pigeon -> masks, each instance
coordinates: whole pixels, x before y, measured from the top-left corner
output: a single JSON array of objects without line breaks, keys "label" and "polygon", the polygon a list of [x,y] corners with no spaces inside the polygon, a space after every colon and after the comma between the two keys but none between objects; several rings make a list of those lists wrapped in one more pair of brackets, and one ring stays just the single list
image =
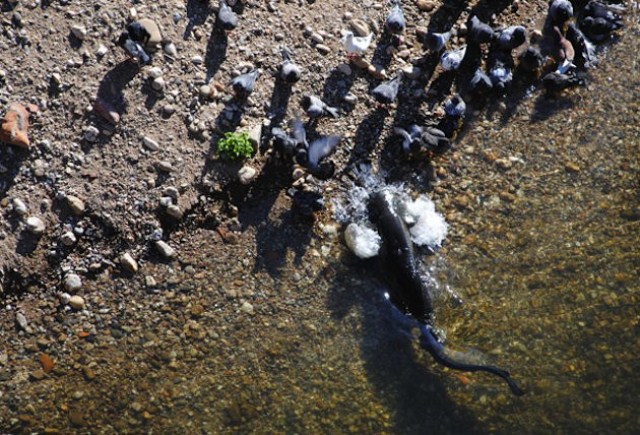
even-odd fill
[{"label": "pigeon", "polygon": [[402,150],[407,154],[418,151],[421,146],[420,139],[422,135],[423,131],[422,127],[414,124],[405,129],[398,127],[394,127],[393,132],[398,136],[402,136]]},{"label": "pigeon", "polygon": [[557,71],[549,73],[543,77],[542,84],[547,91],[552,94],[556,94],[566,89],[584,84],[584,80],[581,76],[572,74],[572,75],[561,73]]},{"label": "pigeon", "polygon": [[548,13],[548,17],[550,21],[551,25],[558,26],[562,26],[569,20],[573,17],[574,13],[572,3],[568,0],[552,0],[549,7]]},{"label": "pigeon", "polygon": [[117,45],[121,46],[131,58],[136,59],[141,65],[145,65],[151,63],[151,58],[146,52],[141,45],[130,38],[130,34],[127,32],[123,32],[120,36],[117,42]]},{"label": "pigeon", "polygon": [[545,61],[545,59],[538,49],[530,45],[519,57],[519,66],[524,72],[538,74],[541,68]]},{"label": "pigeon", "polygon": [[428,150],[433,151],[442,151],[450,146],[450,141],[442,130],[432,127],[427,127],[423,132],[420,138],[420,142],[422,146]]},{"label": "pigeon", "polygon": [[591,0],[584,8],[582,13],[582,17],[602,18],[610,22],[615,23],[622,24],[622,17],[611,10],[611,6],[608,6],[599,1],[595,0]]},{"label": "pigeon", "polygon": [[260,74],[260,69],[254,69],[246,73],[239,75],[231,80],[231,85],[237,97],[242,99],[246,99],[253,91],[255,87],[256,80]]},{"label": "pigeon", "polygon": [[330,136],[323,136],[310,143],[308,149],[300,149],[296,157],[297,162],[308,169],[311,174],[320,179],[324,180],[329,178],[333,175],[335,168],[333,162],[320,162],[334,152],[342,137],[335,135]]},{"label": "pigeon", "polygon": [[510,51],[518,47],[523,44],[526,40],[526,29],[522,26],[510,26],[505,29],[500,31],[496,33],[495,42],[496,47],[500,50]]},{"label": "pigeon", "polygon": [[345,33],[342,39],[342,43],[343,43],[347,52],[347,56],[351,58],[360,58],[370,45],[373,38],[373,33],[371,33],[365,37],[358,37],[354,35],[351,31]]},{"label": "pigeon", "polygon": [[308,148],[309,144],[306,137],[306,133],[303,122],[299,118],[295,118],[291,123],[292,133],[294,138],[296,142],[296,146],[299,148],[303,147],[304,148]]},{"label": "pigeon", "polygon": [[298,151],[302,149],[306,150],[309,145],[306,139],[306,132],[303,123],[299,118],[295,118],[291,123],[291,131],[288,133],[278,126],[271,129],[272,140],[274,150],[283,156],[290,157],[296,155]]},{"label": "pigeon", "polygon": [[565,38],[560,30],[556,25],[553,29],[556,47],[554,57],[559,64],[557,68],[557,71],[564,74],[570,69],[576,67],[573,63],[575,56],[575,51],[571,43]]},{"label": "pigeon", "polygon": [[467,39],[468,43],[478,44],[484,44],[488,43],[492,41],[494,37],[494,30],[487,24],[481,21],[476,15],[470,18],[468,25]]},{"label": "pigeon", "polygon": [[320,97],[314,95],[306,94],[302,96],[301,105],[302,107],[310,118],[314,119],[325,116],[331,116],[335,118],[339,117],[338,109],[330,106],[323,102]]},{"label": "pigeon", "polygon": [[475,71],[468,84],[467,91],[470,95],[478,97],[484,96],[488,94],[493,88],[493,83],[490,77],[486,74],[478,67]]},{"label": "pigeon", "polygon": [[466,110],[466,104],[460,95],[456,94],[450,99],[445,102],[444,109],[447,116],[454,118],[464,118]]},{"label": "pigeon", "polygon": [[577,67],[584,68],[592,67],[597,65],[597,60],[595,50],[595,46],[587,39],[583,33],[574,23],[570,23],[567,28],[565,37],[570,42],[574,49],[575,53],[574,63],[575,63]]},{"label": "pigeon", "polygon": [[513,67],[513,60],[510,54],[502,51],[497,51],[489,58],[489,71],[488,75],[492,83],[494,90],[501,96],[505,94],[509,89],[513,79],[512,69]]},{"label": "pigeon", "polygon": [[385,28],[392,34],[401,34],[405,31],[406,25],[403,12],[400,6],[400,1],[396,0],[394,5],[385,21]]},{"label": "pigeon", "polygon": [[621,28],[622,27],[622,23],[614,21],[610,21],[601,17],[595,17],[587,16],[580,21],[581,28],[589,38],[596,42],[602,42],[609,38],[612,32]]},{"label": "pigeon", "polygon": [[402,79],[402,74],[400,71],[393,79],[386,81],[382,82],[372,90],[372,94],[376,101],[380,104],[386,105],[392,103],[396,100]]},{"label": "pigeon", "polygon": [[280,67],[280,76],[283,81],[287,83],[291,84],[295,83],[300,80],[301,76],[301,70],[299,66],[291,60],[291,53],[288,48],[283,48],[281,52],[282,53],[283,61]]},{"label": "pigeon", "polygon": [[145,27],[138,21],[133,21],[126,26],[126,31],[130,39],[144,46],[147,44],[151,36]]},{"label": "pigeon", "polygon": [[460,66],[465,55],[467,49],[467,45],[464,45],[459,48],[450,51],[446,51],[442,54],[440,58],[440,62],[442,66],[445,71],[453,71],[457,70]]},{"label": "pigeon", "polygon": [[428,33],[424,35],[423,39],[423,43],[430,52],[439,53],[443,49],[447,42],[450,38],[452,34],[450,31],[442,33]]},{"label": "pigeon", "polygon": [[217,18],[217,20],[221,28],[226,32],[230,32],[236,28],[238,24],[238,20],[237,16],[233,10],[229,6],[225,0],[219,0],[219,8]]}]

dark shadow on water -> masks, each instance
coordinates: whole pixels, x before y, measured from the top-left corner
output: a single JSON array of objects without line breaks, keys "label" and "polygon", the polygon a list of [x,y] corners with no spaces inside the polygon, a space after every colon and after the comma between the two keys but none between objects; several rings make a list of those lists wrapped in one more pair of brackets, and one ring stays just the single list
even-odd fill
[{"label": "dark shadow on water", "polygon": [[[368,381],[377,392],[380,399],[394,416],[392,433],[413,434],[435,433],[440,434],[463,434],[485,433],[479,422],[465,409],[451,400],[439,374],[430,370],[437,365],[430,357],[415,347],[412,339],[399,327],[390,305],[383,297],[384,287],[381,280],[374,278],[380,272],[371,272],[380,268],[376,260],[362,262],[348,254],[349,258],[343,260],[347,265],[340,265],[347,273],[337,274],[328,295],[328,307],[334,319],[341,320],[353,309],[363,312],[362,336],[360,340],[360,357],[363,361]],[[354,276],[361,277],[354,288]]]},{"label": "dark shadow on water", "polygon": [[530,118],[532,122],[542,122],[548,119],[558,112],[565,110],[571,110],[575,104],[574,97],[564,94],[554,97],[550,96],[543,92],[538,97],[535,102],[532,114],[531,114]]}]

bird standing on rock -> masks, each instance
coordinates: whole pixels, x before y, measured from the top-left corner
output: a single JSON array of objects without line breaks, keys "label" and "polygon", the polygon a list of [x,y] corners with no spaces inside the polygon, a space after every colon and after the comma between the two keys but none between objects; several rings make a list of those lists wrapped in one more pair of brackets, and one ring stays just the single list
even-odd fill
[{"label": "bird standing on rock", "polygon": [[392,79],[381,83],[372,90],[372,94],[375,99],[379,104],[386,105],[393,103],[396,100],[402,79],[402,72],[398,72],[398,74]]},{"label": "bird standing on rock", "polygon": [[291,60],[291,53],[289,49],[285,47],[281,50],[283,61],[280,67],[280,78],[287,83],[291,84],[295,83],[300,80],[301,76],[301,71],[300,67],[296,63]]},{"label": "bird standing on rock", "polygon": [[301,105],[307,114],[311,119],[316,119],[325,116],[331,116],[335,118],[339,116],[337,108],[330,106],[323,101],[322,101],[320,97],[314,95],[304,94],[301,100]]},{"label": "bird standing on rock", "polygon": [[368,35],[364,37],[358,37],[354,35],[352,31],[347,31],[343,37],[342,42],[345,48],[347,53],[347,57],[351,59],[359,59],[362,55],[369,47],[373,38],[373,34],[372,32]]},{"label": "bird standing on rock", "polygon": [[236,14],[227,3],[226,0],[219,0],[219,7],[218,11],[217,20],[221,28],[227,33],[233,31],[237,27],[238,23],[238,18]]},{"label": "bird standing on rock", "polygon": [[246,99],[254,90],[256,81],[260,74],[260,69],[254,69],[246,73],[239,75],[231,80],[231,85],[237,97],[242,99]]}]

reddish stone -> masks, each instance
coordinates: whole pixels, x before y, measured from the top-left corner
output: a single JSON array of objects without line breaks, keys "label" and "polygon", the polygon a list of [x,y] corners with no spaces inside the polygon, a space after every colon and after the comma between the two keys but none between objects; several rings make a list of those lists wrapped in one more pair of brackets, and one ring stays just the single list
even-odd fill
[{"label": "reddish stone", "polygon": [[30,144],[27,132],[29,125],[28,121],[29,117],[29,112],[19,102],[10,104],[1,126],[0,131],[0,140],[9,144],[18,146],[22,148],[28,149]]}]

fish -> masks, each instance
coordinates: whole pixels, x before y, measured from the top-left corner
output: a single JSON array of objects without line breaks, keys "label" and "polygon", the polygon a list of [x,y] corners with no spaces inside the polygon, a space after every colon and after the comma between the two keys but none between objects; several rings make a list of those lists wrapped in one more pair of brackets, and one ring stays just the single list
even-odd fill
[{"label": "fish", "polygon": [[368,205],[369,214],[382,240],[380,255],[384,268],[396,284],[390,287],[387,299],[409,320],[417,323],[421,333],[420,344],[438,363],[452,369],[466,372],[483,371],[500,377],[507,383],[512,393],[518,397],[526,393],[511,377],[508,371],[491,365],[473,364],[463,361],[459,355],[450,355],[444,345],[437,337],[433,328],[433,303],[428,290],[419,273],[415,251],[410,232],[395,203],[396,199],[392,193],[386,190],[380,190],[371,194]]}]

